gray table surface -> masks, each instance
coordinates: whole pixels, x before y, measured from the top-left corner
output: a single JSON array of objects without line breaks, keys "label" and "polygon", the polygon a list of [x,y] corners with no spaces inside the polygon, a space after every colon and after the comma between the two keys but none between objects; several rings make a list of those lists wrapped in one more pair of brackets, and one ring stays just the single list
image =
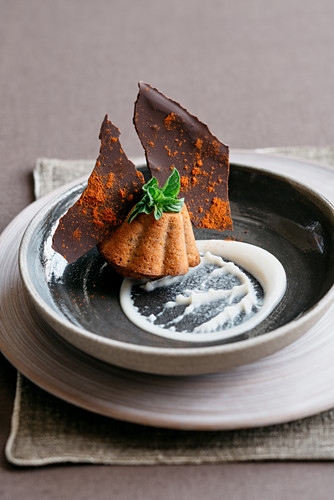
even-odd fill
[{"label": "gray table surface", "polygon": [[[32,171],[36,157],[95,158],[98,152],[98,132],[105,112],[120,129],[122,145],[129,156],[141,155],[142,151],[132,124],[133,104],[136,97],[138,80],[149,82],[182,104],[208,124],[215,135],[235,149],[295,145],[325,145],[334,143],[334,67],[333,62],[334,32],[333,27],[334,5],[333,0],[272,0],[183,0],[143,0],[136,2],[129,0],[57,0],[0,0],[0,231],[33,199]],[[7,464],[1,450],[0,467],[0,499],[105,499],[245,499],[330,499],[334,486],[333,464],[328,463],[277,463],[194,466],[119,467],[62,465],[36,469],[17,469]],[[15,370],[0,356],[0,447],[2,451],[8,435],[15,382]]]}]

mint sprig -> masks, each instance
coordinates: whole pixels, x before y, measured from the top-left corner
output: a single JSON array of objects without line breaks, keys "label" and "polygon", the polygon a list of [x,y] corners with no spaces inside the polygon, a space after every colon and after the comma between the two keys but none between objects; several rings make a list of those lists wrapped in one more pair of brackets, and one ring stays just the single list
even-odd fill
[{"label": "mint sprig", "polygon": [[142,199],[136,204],[129,217],[127,222],[131,223],[138,214],[142,213],[149,214],[154,211],[154,216],[157,221],[162,217],[163,212],[170,212],[177,213],[181,211],[184,203],[184,198],[180,199],[177,198],[180,190],[180,177],[178,171],[174,168],[172,173],[162,188],[158,188],[158,180],[153,176],[142,188],[145,193]]}]

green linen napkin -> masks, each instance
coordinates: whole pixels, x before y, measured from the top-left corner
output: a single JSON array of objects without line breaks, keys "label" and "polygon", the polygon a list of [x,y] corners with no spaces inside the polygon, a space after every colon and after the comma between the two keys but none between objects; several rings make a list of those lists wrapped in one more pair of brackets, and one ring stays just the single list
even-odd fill
[{"label": "green linen napkin", "polygon": [[[6,458],[13,464],[23,466],[37,466],[60,462],[127,465],[196,464],[241,461],[286,460],[334,460],[334,410],[290,423],[259,428],[230,431],[182,431],[148,427],[124,422],[90,413],[58,399],[37,387],[19,373],[12,421],[11,432],[6,445]],[[36,197],[40,197],[63,184],[90,172],[94,164],[93,161],[38,159],[34,173]],[[301,147],[258,150],[256,152],[275,153],[304,158],[334,166],[334,147],[316,148]]]}]

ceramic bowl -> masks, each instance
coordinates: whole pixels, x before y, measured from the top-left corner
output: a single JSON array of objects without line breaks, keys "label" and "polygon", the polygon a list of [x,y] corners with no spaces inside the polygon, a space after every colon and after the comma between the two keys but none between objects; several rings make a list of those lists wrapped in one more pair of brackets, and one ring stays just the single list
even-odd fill
[{"label": "ceramic bowl", "polygon": [[195,230],[196,239],[213,239],[230,237],[261,247],[274,255],[284,267],[287,279],[287,287],[284,297],[269,316],[256,327],[235,338],[213,342],[193,343],[164,338],[145,332],[130,322],[123,313],[119,301],[119,290],[123,280],[104,261],[95,248],[71,265],[51,249],[52,236],[60,218],[82,193],[86,183],[81,183],[66,191],[44,207],[31,221],[22,240],[19,253],[19,267],[25,288],[37,312],[63,339],[90,355],[111,364],[144,372],[168,375],[191,375],[217,372],[257,360],[278,350],[302,336],[321,316],[333,301],[334,263],[334,210],[332,205],[318,193],[296,181],[262,169],[232,163],[229,186],[234,232],[222,234],[211,230]]}]

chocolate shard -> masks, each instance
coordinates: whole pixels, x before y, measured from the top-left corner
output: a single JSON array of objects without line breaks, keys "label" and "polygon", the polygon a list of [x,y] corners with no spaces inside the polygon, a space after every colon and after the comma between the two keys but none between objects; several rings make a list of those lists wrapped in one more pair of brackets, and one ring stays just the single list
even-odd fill
[{"label": "chocolate shard", "polygon": [[119,140],[120,133],[117,127],[111,123],[106,115],[102,124],[99,137],[101,143],[99,155],[94,168],[88,180],[87,186],[79,199],[60,220],[54,235],[52,245],[53,249],[59,253],[71,264],[111,233],[122,223],[133,206],[142,197],[143,176],[125,154]]},{"label": "chocolate shard", "polygon": [[179,171],[181,178],[181,192],[185,197],[192,222],[195,227],[203,227],[221,230],[233,229],[228,196],[229,158],[229,148],[213,135],[205,124],[201,122],[178,103],[168,98],[156,89],[140,81],[138,97],[136,101],[133,120],[137,133],[144,148],[148,167],[152,176],[156,177],[160,186],[164,184],[174,167]]}]

